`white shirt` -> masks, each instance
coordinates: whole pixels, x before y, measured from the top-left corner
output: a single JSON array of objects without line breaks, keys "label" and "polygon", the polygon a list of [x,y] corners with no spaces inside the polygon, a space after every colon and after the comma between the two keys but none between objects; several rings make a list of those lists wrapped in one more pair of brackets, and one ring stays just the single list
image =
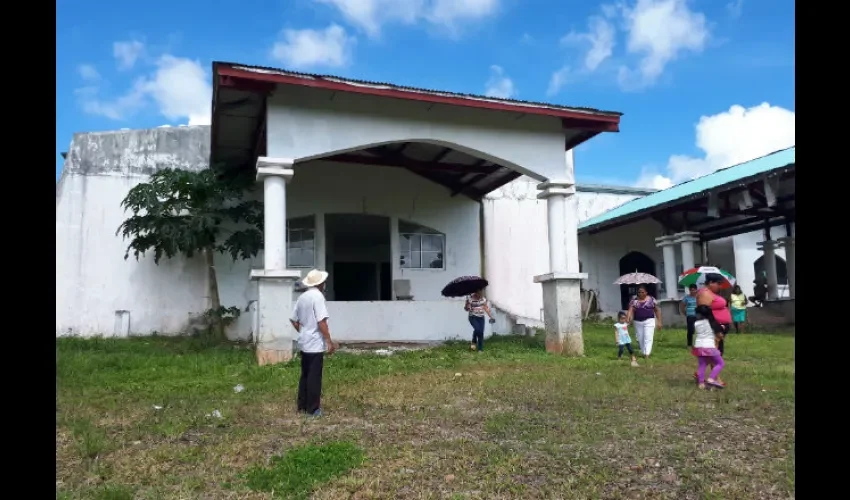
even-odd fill
[{"label": "white shirt", "polygon": [[694,344],[692,345],[696,348],[715,348],[715,334],[710,325],[710,321],[702,319],[695,322],[694,326],[695,330]]},{"label": "white shirt", "polygon": [[324,296],[322,292],[313,287],[302,293],[296,302],[293,312],[292,319],[300,324],[300,329],[297,340],[301,352],[310,353],[316,353],[325,352],[327,347],[324,338],[319,330],[318,325],[319,322],[329,317]]}]

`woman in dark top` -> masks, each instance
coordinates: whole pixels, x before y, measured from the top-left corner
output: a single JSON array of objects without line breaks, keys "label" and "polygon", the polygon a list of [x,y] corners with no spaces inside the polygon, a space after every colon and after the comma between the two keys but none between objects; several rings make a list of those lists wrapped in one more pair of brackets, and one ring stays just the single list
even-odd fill
[{"label": "woman in dark top", "polygon": [[651,353],[653,344],[654,332],[662,328],[662,321],[660,309],[655,299],[647,293],[647,289],[641,285],[638,289],[637,297],[631,301],[627,315],[627,323],[634,321],[635,331],[636,337],[641,351],[647,360]]}]

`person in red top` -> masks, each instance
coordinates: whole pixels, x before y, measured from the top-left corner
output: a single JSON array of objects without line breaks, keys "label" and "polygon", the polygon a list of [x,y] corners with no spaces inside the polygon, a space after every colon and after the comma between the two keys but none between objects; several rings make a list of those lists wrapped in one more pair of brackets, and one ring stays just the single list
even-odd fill
[{"label": "person in red top", "polygon": [[[719,294],[724,278],[722,275],[714,273],[708,273],[705,278],[705,286],[697,291],[697,307],[702,306],[706,306],[710,308],[715,320],[719,325],[721,331],[717,336],[719,339],[717,347],[722,357],[724,353],[724,344],[725,336],[729,331],[732,321],[731,314],[727,306],[727,301]],[[718,380],[718,384],[725,385],[722,381]],[[696,372],[693,376],[698,379]]]}]

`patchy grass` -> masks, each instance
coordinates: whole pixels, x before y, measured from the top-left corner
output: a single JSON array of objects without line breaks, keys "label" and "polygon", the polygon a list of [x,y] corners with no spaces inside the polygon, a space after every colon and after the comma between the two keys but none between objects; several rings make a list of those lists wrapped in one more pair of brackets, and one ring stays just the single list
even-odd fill
[{"label": "patchy grass", "polygon": [[252,490],[270,492],[282,498],[307,499],[315,486],[324,483],[360,465],[364,456],[362,450],[353,444],[346,442],[333,442],[325,445],[307,445],[290,450],[281,456],[272,457],[269,466],[256,466],[249,469],[244,475],[245,485]]},{"label": "patchy grass", "polygon": [[684,330],[664,330],[656,341],[652,360],[635,369],[617,359],[610,325],[585,325],[586,358],[572,359],[545,354],[541,338],[501,337],[487,341],[482,355],[469,351],[466,342],[385,356],[339,353],[325,362],[324,418],[313,420],[298,416],[293,409],[298,370],[294,364],[258,367],[251,349],[231,344],[210,347],[190,338],[58,340],[57,498],[149,499],[192,498],[223,499],[313,498],[332,499],[461,498],[465,499],[542,498],[785,499],[794,497],[794,333],[731,335],[727,343],[726,391],[698,392],[691,377],[696,364],[684,346]]}]

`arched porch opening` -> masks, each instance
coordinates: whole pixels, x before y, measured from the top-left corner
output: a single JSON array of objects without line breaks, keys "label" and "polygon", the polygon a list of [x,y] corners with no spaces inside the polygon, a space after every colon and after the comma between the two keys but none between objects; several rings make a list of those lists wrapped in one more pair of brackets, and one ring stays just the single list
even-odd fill
[{"label": "arched porch opening", "polygon": [[[649,256],[637,251],[633,251],[628,253],[619,260],[619,271],[621,276],[628,273],[639,272],[650,274],[656,277],[656,264]],[[620,285],[621,297],[621,309],[624,310],[628,308],[628,304],[631,298],[637,294],[638,285]],[[649,294],[657,298],[657,286],[654,284],[647,284],[646,287]]]},{"label": "arched porch opening", "polygon": [[[787,265],[785,260],[781,256],[775,255],[777,275],[777,285],[788,285],[788,280]],[[757,280],[761,279],[765,283],[767,283],[767,276],[765,267],[764,254],[754,261],[753,266],[755,279]]]},{"label": "arched porch opening", "polygon": [[523,175],[524,169],[511,163],[457,144],[424,140],[408,140],[365,145],[361,148],[335,152],[298,161],[298,165],[306,165],[313,161],[325,161],[345,164],[373,166],[404,169],[442,186],[448,190],[451,196],[463,195],[476,200]]}]

